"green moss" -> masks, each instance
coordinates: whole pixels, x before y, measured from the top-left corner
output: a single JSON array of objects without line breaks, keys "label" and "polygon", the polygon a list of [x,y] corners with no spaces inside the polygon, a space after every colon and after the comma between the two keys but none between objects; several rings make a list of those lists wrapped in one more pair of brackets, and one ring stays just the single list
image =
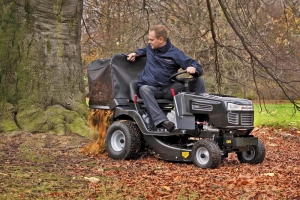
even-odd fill
[{"label": "green moss", "polygon": [[30,4],[30,1],[29,0],[25,0],[25,4],[24,9],[26,13],[33,13],[34,9]]},{"label": "green moss", "polygon": [[26,108],[23,108],[19,109],[19,111],[17,115],[17,123],[23,126],[21,128],[26,131],[31,132],[43,131],[42,128],[47,122],[47,117],[48,116],[44,115],[44,111],[41,107],[37,107],[33,105],[29,106],[26,106]]},{"label": "green moss", "polygon": [[90,138],[94,135],[94,131],[89,127],[88,126],[86,122],[86,120],[85,120],[78,116],[79,117],[76,117],[74,121],[72,121],[74,122],[68,125],[68,130],[69,130],[74,133],[76,133],[83,136]]},{"label": "green moss", "polygon": [[64,135],[66,131],[65,126],[64,124],[58,124],[56,125],[55,125],[53,129],[49,130],[49,133],[52,134],[60,135]]},{"label": "green moss", "polygon": [[53,9],[56,14],[60,13],[63,1],[64,0],[56,0],[56,3],[54,3],[53,8]]},{"label": "green moss", "polygon": [[25,3],[24,9],[26,13],[26,25],[27,29],[29,29],[33,30],[34,26],[33,27],[34,22],[34,18],[32,14],[33,14],[34,10],[34,8],[30,5],[30,1],[28,0],[26,0]]},{"label": "green moss", "polygon": [[77,29],[78,23],[77,24],[78,16],[78,12],[75,12],[75,13],[72,17],[69,22],[69,29],[71,34],[75,33]]},{"label": "green moss", "polygon": [[20,130],[20,129],[17,125],[14,120],[14,114],[15,109],[13,105],[9,103],[1,103],[0,106],[0,132],[2,132],[11,133],[11,132]]},{"label": "green moss", "polygon": [[71,108],[72,110],[76,110],[76,112],[77,112],[81,115],[85,116],[86,118],[89,114],[89,111],[87,106],[84,100],[81,102],[73,101],[71,104]]},{"label": "green moss", "polygon": [[[19,99],[23,97],[29,93],[30,86],[28,82],[24,83],[23,80],[32,80],[32,77],[26,79],[26,76],[33,75],[30,72],[30,63],[25,63],[26,57],[30,54],[29,49],[30,46],[34,46],[36,44],[33,39],[30,41],[25,39],[28,34],[34,31],[34,27],[35,19],[33,15],[35,11],[31,1],[25,0],[23,7],[18,4],[14,1],[7,3],[2,3],[1,7],[0,22],[1,29],[0,30],[0,46],[1,44],[0,53],[1,66],[0,69],[0,80],[6,81],[0,83],[0,100],[4,99],[16,105]],[[35,60],[34,58],[30,60]]]},{"label": "green moss", "polygon": [[81,114],[75,111],[66,109],[60,105],[56,105],[50,106],[45,109],[37,106],[31,105],[32,106],[27,106],[19,111],[17,115],[17,120],[20,125],[22,129],[28,132],[48,132],[52,134],[56,134],[61,135],[65,134],[67,132],[71,132],[76,133],[83,136],[91,138],[94,132],[90,128],[87,123],[87,118],[82,118]]},{"label": "green moss", "polygon": [[47,40],[47,52],[48,54],[51,53],[51,44],[49,40]]},{"label": "green moss", "polygon": [[0,132],[10,133],[17,130],[20,130],[18,126],[16,124],[13,119],[0,119]]},{"label": "green moss", "polygon": [[[63,30],[63,25],[62,20],[63,22],[63,17],[61,12],[62,4],[63,3],[62,0],[57,0],[55,4],[54,2],[53,9],[55,14],[57,15],[56,30],[57,33],[61,33]],[[57,48],[57,53],[58,57],[62,57],[64,54],[64,46],[62,42],[58,42],[57,46],[58,50]]]},{"label": "green moss", "polygon": [[[19,51],[19,47],[20,37],[22,29],[22,23],[19,19],[23,17],[18,17],[19,13],[18,6],[14,2],[10,3],[2,4],[0,17],[1,19],[0,24],[1,28],[0,37],[0,46],[1,44],[0,53],[0,58],[1,62],[0,71],[0,78],[1,82],[0,87],[0,100],[7,99],[11,102],[15,103],[16,89],[16,83],[17,79],[16,75],[11,72],[14,72],[17,66],[18,60],[19,62],[21,52]],[[8,82],[3,82],[6,80],[11,80]]]},{"label": "green moss", "polygon": [[74,111],[69,111],[71,112],[65,112],[65,119],[66,123],[71,124],[78,115],[78,113]]}]

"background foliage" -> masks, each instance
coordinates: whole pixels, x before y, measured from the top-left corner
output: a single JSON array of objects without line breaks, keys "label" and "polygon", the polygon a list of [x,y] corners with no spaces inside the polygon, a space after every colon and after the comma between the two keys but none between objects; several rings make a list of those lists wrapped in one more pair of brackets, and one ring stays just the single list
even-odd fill
[{"label": "background foliage", "polygon": [[82,40],[82,56],[85,67],[91,60],[112,56],[118,52],[129,53],[147,44],[147,37],[149,26],[157,24],[163,24],[167,26],[173,44],[201,63],[205,71],[204,77],[206,81],[207,89],[210,93],[224,93],[252,99],[288,99],[299,109],[298,104],[294,100],[299,99],[300,93],[299,79],[300,69],[299,65],[300,61],[299,41],[300,33],[300,1],[280,0],[264,0],[256,1],[238,0],[234,1],[224,0],[213,1],[207,0],[176,0],[172,1],[144,0],[123,1],[117,0],[85,0],[84,5]]}]

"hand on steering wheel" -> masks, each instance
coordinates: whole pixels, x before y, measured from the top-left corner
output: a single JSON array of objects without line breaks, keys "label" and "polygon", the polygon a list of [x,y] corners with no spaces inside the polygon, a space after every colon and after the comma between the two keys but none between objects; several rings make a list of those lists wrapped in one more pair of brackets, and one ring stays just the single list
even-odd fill
[{"label": "hand on steering wheel", "polygon": [[186,68],[187,73],[191,74],[192,76],[195,72],[196,74],[196,68],[192,66]]},{"label": "hand on steering wheel", "polygon": [[[188,81],[192,81],[198,78],[199,76],[199,74],[196,70],[194,74],[190,74],[186,71],[188,70],[184,70],[182,71],[172,75],[170,78],[170,81],[173,82],[178,82],[184,84],[190,82]],[[177,77],[182,74],[188,74],[193,76],[191,77],[181,78]]]}]

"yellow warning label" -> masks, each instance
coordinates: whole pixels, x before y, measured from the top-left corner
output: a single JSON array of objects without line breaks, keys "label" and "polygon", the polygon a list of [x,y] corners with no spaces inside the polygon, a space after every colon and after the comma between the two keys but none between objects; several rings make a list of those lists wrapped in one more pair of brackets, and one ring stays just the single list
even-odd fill
[{"label": "yellow warning label", "polygon": [[231,140],[226,140],[227,145],[228,144],[231,144]]},{"label": "yellow warning label", "polygon": [[182,152],[182,157],[187,158],[189,156],[189,152]]}]

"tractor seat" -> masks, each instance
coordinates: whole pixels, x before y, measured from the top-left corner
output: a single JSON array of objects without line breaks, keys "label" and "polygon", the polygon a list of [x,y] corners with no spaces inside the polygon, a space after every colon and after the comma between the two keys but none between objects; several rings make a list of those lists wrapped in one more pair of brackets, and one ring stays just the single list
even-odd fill
[{"label": "tractor seat", "polygon": [[[129,85],[130,89],[130,97],[133,102],[134,100],[134,96],[137,95],[137,103],[143,104],[143,100],[139,97],[138,91],[137,80],[133,80],[135,81],[131,81]],[[164,99],[157,99],[158,104],[170,104],[168,105],[172,104],[172,106],[174,102],[170,100]]]}]

